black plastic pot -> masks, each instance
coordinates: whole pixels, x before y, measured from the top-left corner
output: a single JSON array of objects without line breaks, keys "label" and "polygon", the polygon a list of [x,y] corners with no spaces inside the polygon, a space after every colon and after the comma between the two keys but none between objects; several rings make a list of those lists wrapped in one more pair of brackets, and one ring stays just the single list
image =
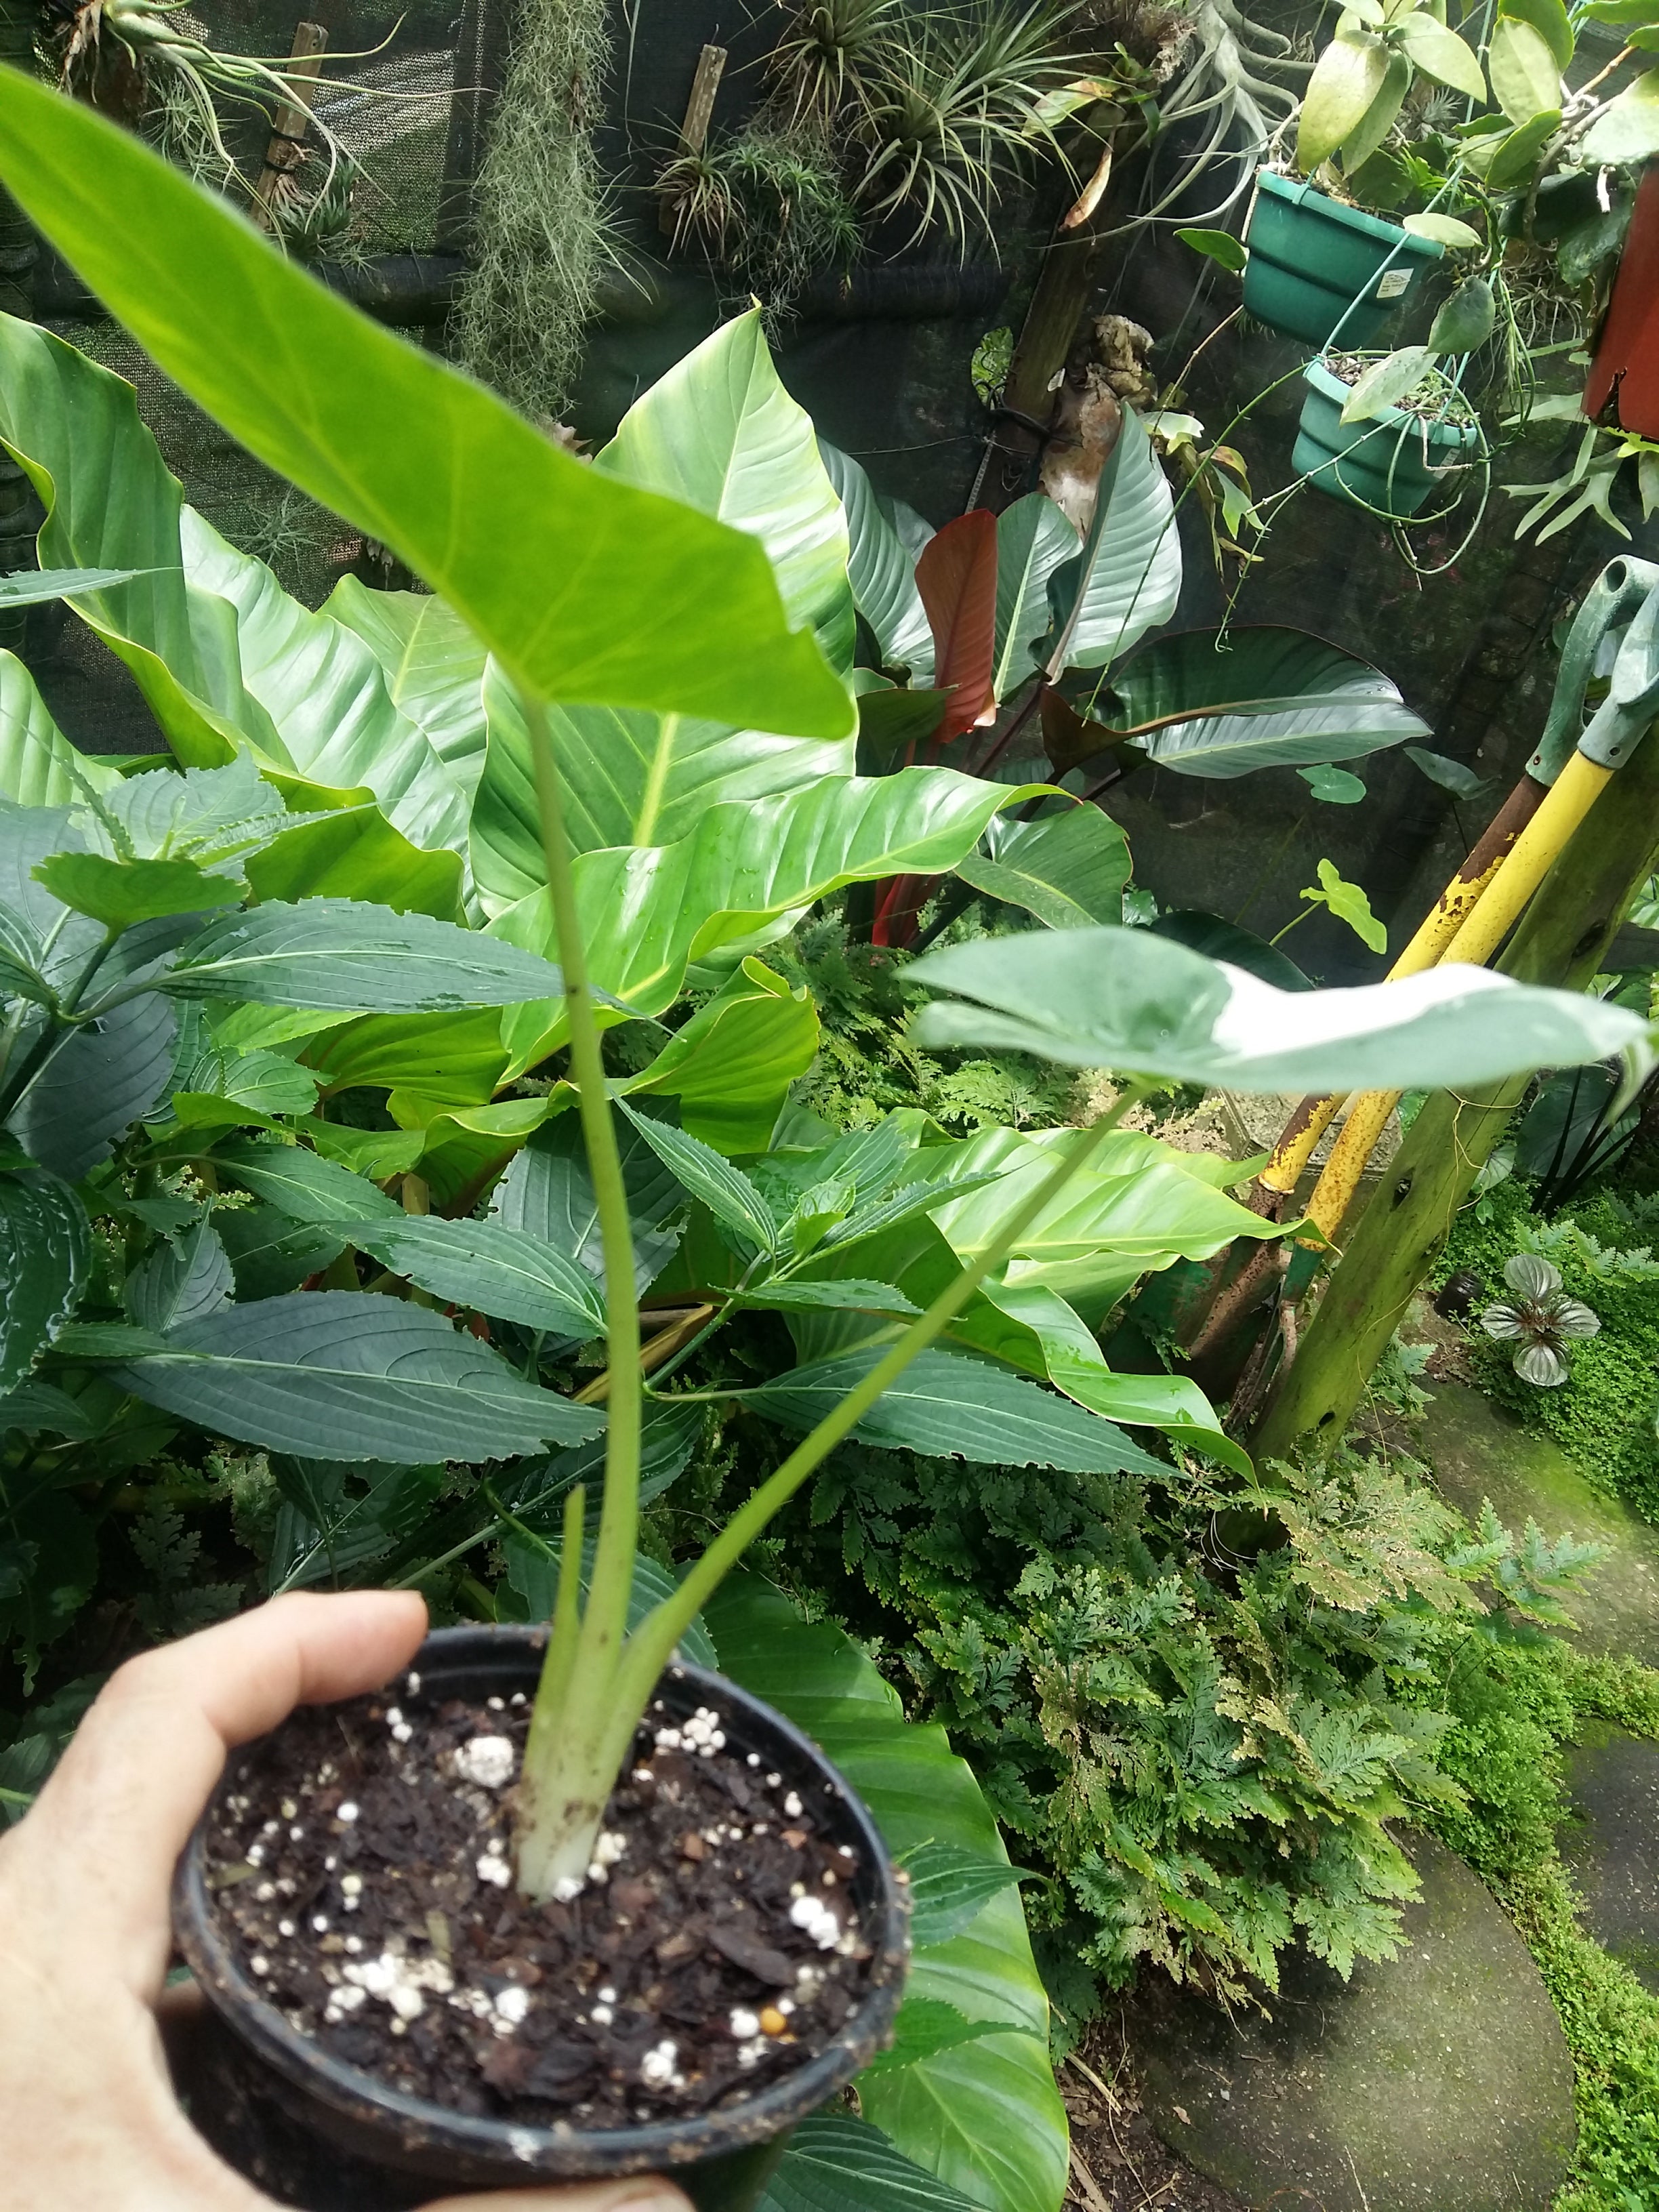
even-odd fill
[{"label": "black plastic pot", "polygon": [[[865,1999],[825,2051],[796,2072],[737,2106],[621,2129],[583,2132],[568,2124],[538,2129],[472,2117],[397,2093],[330,2055],[290,2026],[242,1970],[216,1918],[206,1882],[205,1819],[182,1857],[174,1887],[174,1926],[179,1947],[204,1992],[219,2032],[198,2039],[202,2057],[183,2084],[192,2119],[225,2158],[277,2200],[316,2212],[401,2212],[448,2192],[657,2172],[669,2174],[703,2212],[750,2212],[796,2123],[836,2094],[888,2040],[908,1961],[908,1900],[869,1813],[813,1744],[780,1715],[727,1680],[692,1666],[667,1670],[655,1692],[672,1716],[714,1704],[733,1747],[757,1753],[798,1790],[830,1800],[830,1836],[857,1854],[850,1892],[875,1952]],[[424,1698],[475,1698],[535,1688],[546,1631],[509,1627],[436,1631],[416,1656]],[[218,1794],[234,1789],[242,1762],[233,1760]]]}]

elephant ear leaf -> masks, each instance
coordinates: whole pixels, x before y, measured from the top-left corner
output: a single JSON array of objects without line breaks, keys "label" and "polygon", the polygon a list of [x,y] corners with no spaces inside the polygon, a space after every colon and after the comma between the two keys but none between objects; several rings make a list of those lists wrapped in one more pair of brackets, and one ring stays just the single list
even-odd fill
[{"label": "elephant ear leaf", "polygon": [[1182,632],[1147,646],[1111,673],[1118,710],[1101,729],[1101,744],[1127,739],[1158,766],[1198,777],[1227,780],[1264,768],[1332,763],[1431,734],[1427,725],[1405,703],[1396,685],[1376,667],[1309,633],[1276,625],[1222,632]]},{"label": "elephant ear leaf", "polygon": [[820,437],[820,455],[846,514],[849,542],[849,578],[856,607],[875,635],[884,665],[908,669],[913,683],[926,684],[932,677],[933,659],[933,634],[915,577],[916,555],[890,517],[865,471],[856,461]]},{"label": "elephant ear leaf", "polygon": [[1054,623],[1046,662],[1051,679],[1065,669],[1104,667],[1131,650],[1149,631],[1170,621],[1176,613],[1182,581],[1182,562],[1170,485],[1140,417],[1126,406],[1115,444],[1102,471],[1093,517],[1081,551],[1055,569],[1048,584]]}]

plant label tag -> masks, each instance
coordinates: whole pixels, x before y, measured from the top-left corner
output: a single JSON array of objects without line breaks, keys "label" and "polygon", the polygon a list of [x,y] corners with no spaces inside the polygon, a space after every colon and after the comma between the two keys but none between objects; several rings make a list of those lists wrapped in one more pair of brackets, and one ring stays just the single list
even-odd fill
[{"label": "plant label tag", "polygon": [[1392,301],[1400,297],[1410,285],[1413,272],[1408,270],[1397,268],[1385,270],[1377,282],[1375,296],[1380,301]]}]

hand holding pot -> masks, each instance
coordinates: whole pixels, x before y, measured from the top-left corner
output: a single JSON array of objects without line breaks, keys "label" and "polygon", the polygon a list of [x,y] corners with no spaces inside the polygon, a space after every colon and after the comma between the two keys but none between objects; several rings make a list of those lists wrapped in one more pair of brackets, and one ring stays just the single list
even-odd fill
[{"label": "hand holding pot", "polygon": [[[7,2212],[59,2212],[76,2204],[108,2212],[259,2212],[271,2202],[221,2162],[186,2120],[172,2092],[158,2021],[170,1951],[169,1887],[175,1863],[222,1771],[227,1749],[271,1729],[298,1705],[345,1698],[379,1686],[409,1659],[426,1631],[425,1606],[414,1595],[287,1595],[245,1616],[128,1662],[106,1686],[33,1808],[0,1843],[0,2126]],[[447,2199],[429,2212],[687,2212],[684,2198],[665,2181],[635,2179]]]}]

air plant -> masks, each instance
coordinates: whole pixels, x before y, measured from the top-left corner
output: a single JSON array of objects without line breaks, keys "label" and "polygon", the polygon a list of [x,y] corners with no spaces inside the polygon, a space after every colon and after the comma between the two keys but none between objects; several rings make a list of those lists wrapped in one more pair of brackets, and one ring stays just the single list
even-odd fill
[{"label": "air plant", "polygon": [[759,124],[678,157],[662,172],[658,185],[677,250],[695,246],[732,271],[744,292],[762,298],[771,315],[785,313],[814,269],[851,264],[863,244],[859,222],[827,140],[817,132],[795,126],[776,130]]},{"label": "air plant", "polygon": [[848,110],[867,111],[888,38],[899,30],[902,0],[808,0],[768,60],[768,76],[773,88],[769,108],[786,126],[828,131]]},{"label": "air plant", "polygon": [[1591,1338],[1600,1332],[1600,1320],[1586,1304],[1563,1293],[1561,1273],[1553,1264],[1532,1253],[1514,1255],[1504,1265],[1504,1279],[1516,1297],[1488,1306],[1479,1316],[1483,1330],[1496,1340],[1516,1343],[1511,1365],[1521,1379],[1539,1388],[1558,1388],[1568,1380],[1570,1370],[1565,1345],[1570,1340]]},{"label": "air plant", "polygon": [[1065,42],[1070,10],[1041,0],[1012,15],[980,0],[972,9],[922,18],[908,36],[889,41],[864,114],[854,125],[863,163],[855,193],[875,221],[915,213],[911,244],[937,228],[960,243],[976,228],[988,234],[1000,183],[1042,141],[1058,152],[1053,125],[1043,120],[1043,100],[1077,74],[1077,62]]}]

